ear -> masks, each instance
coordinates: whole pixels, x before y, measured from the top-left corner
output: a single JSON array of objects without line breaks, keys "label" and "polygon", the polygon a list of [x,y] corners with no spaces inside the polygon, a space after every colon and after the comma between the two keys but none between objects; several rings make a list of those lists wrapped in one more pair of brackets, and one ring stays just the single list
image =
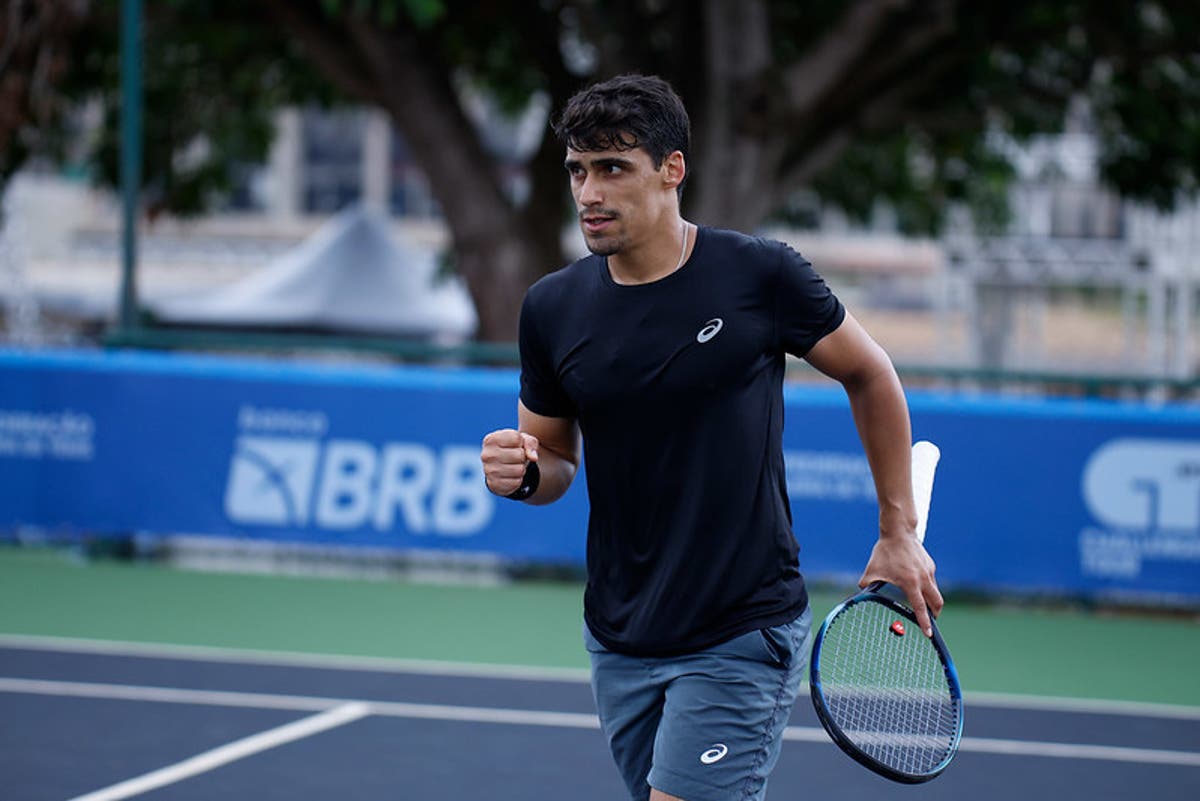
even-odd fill
[{"label": "ear", "polygon": [[661,170],[663,177],[664,185],[669,188],[674,189],[678,187],[683,181],[686,174],[686,164],[685,159],[681,151],[676,150],[664,158]]}]

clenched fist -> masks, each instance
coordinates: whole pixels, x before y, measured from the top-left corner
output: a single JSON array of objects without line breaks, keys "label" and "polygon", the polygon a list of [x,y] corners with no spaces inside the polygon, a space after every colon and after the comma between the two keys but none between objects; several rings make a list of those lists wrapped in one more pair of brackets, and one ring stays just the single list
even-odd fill
[{"label": "clenched fist", "polygon": [[512,429],[501,429],[485,435],[482,444],[481,459],[484,471],[485,481],[490,491],[497,495],[506,496],[516,491],[521,486],[527,464],[538,460],[538,441],[535,436]]}]

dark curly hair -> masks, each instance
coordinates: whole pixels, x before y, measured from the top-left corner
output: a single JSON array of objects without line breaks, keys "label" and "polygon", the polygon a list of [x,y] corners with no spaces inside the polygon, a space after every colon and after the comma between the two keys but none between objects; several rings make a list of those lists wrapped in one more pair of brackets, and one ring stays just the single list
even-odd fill
[{"label": "dark curly hair", "polygon": [[628,74],[591,85],[572,96],[553,125],[554,132],[565,146],[576,151],[629,150],[640,147],[647,151],[657,170],[667,155],[678,150],[688,159],[690,144],[690,121],[682,102],[668,82],[655,76]]}]

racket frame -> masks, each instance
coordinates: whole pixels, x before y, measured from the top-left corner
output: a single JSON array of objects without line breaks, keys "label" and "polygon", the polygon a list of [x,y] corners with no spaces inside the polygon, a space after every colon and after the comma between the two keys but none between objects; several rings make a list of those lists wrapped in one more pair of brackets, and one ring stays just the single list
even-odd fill
[{"label": "racket frame", "polygon": [[[905,604],[884,593],[884,589],[893,590],[899,597],[903,597],[902,591],[882,581],[877,581],[838,604],[826,617],[814,638],[810,664],[810,693],[815,711],[827,733],[842,750],[865,767],[885,777],[902,783],[915,784],[929,781],[943,772],[957,752],[962,733],[964,713],[961,687],[954,663],[932,617],[930,642],[934,647],[946,677],[951,698],[956,708],[956,730],[946,755],[940,763],[928,772],[917,774],[900,771],[879,761],[858,747],[833,720],[824,699],[820,675],[820,656],[825,633],[841,612],[859,603],[878,603],[914,624],[914,631],[919,631],[915,613]],[[912,446],[912,479],[917,520],[916,535],[919,542],[924,542],[935,472],[940,458],[940,449],[930,441],[919,441]]]},{"label": "racket frame", "polygon": [[900,771],[879,761],[861,749],[834,721],[825,701],[821,682],[820,657],[825,634],[840,613],[856,604],[867,603],[878,603],[913,624],[913,632],[904,636],[923,636],[918,628],[915,613],[906,605],[884,594],[883,590],[891,587],[884,582],[878,581],[840,603],[826,616],[815,637],[810,664],[810,693],[815,711],[823,727],[836,744],[848,755],[865,767],[888,779],[907,784],[917,784],[929,781],[944,771],[957,752],[963,729],[963,698],[957,670],[935,622],[931,620],[932,630],[930,641],[936,651],[947,681],[950,695],[956,709],[956,728],[946,755],[935,767],[925,773],[911,773]]}]

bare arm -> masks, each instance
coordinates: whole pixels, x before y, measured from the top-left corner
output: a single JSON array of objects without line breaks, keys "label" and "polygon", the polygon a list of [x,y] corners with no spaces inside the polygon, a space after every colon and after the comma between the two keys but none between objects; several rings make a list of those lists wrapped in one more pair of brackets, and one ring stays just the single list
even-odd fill
[{"label": "bare arm", "polygon": [[879,537],[860,582],[862,587],[876,580],[888,581],[904,590],[923,630],[930,633],[929,616],[940,613],[943,602],[934,577],[935,565],[915,536],[917,522],[912,488],[911,465],[911,426],[903,389],[889,357],[852,316],[848,313],[842,325],[815,345],[806,357],[814,367],[842,384],[848,396],[856,426],[873,475],[880,510]]},{"label": "bare arm", "polygon": [[518,429],[503,429],[489,433],[483,440],[481,455],[487,486],[493,493],[503,496],[514,492],[521,484],[527,465],[536,461],[541,475],[538,489],[524,502],[535,505],[544,505],[558,499],[567,491],[578,469],[581,451],[581,441],[577,423],[574,419],[549,417],[536,414],[518,401]]}]

